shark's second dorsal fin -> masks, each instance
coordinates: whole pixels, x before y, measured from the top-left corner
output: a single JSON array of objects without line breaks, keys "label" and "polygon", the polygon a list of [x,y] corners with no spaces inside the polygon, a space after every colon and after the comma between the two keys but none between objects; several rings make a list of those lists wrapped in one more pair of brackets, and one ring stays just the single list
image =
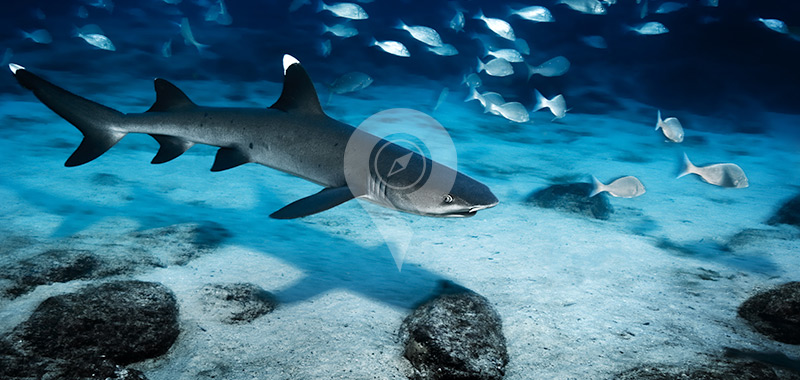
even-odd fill
[{"label": "shark's second dorsal fin", "polygon": [[316,91],[312,82],[305,70],[295,58],[289,55],[285,55],[283,59],[284,73],[285,73],[283,89],[280,98],[269,108],[278,109],[287,112],[318,113],[323,113]]},{"label": "shark's second dorsal fin", "polygon": [[153,105],[147,112],[164,112],[182,110],[197,107],[179,88],[165,79],[158,78],[154,80],[154,85],[156,93],[156,101]]}]

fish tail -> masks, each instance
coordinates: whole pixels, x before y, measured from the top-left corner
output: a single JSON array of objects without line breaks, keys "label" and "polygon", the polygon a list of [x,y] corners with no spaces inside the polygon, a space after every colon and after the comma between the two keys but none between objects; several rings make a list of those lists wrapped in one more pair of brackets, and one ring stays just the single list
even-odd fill
[{"label": "fish tail", "polygon": [[527,80],[530,80],[531,77],[538,72],[538,67],[535,67],[529,64],[526,64],[528,71],[528,75]]},{"label": "fish tail", "polygon": [[402,19],[398,19],[398,22],[395,27],[397,29],[403,30],[404,29],[406,25],[403,21]]},{"label": "fish tail", "polygon": [[589,197],[593,197],[601,192],[605,191],[604,186],[595,176],[592,176],[592,190],[590,194],[589,193]]},{"label": "fish tail", "polygon": [[686,175],[693,173],[695,167],[689,159],[685,152],[683,153],[683,157],[682,166],[680,172],[676,178],[680,178]]},{"label": "fish tail", "polygon": [[481,58],[476,58],[477,60],[477,67],[476,72],[479,73],[485,69],[485,64],[479,59]]},{"label": "fish tail", "polygon": [[536,102],[533,108],[532,112],[535,112],[543,108],[547,107],[546,103],[547,99],[537,90],[539,89],[534,89],[536,100]]},{"label": "fish tail", "polygon": [[475,88],[470,86],[470,92],[466,99],[463,101],[466,102],[473,100],[477,100],[481,99],[478,97],[480,96]]},{"label": "fish tail", "polygon": [[37,98],[50,109],[80,130],[85,137],[79,146],[66,162],[64,166],[71,167],[81,165],[91,161],[103,154],[127,134],[127,133],[116,128],[124,122],[124,115],[120,112],[74,94],[55,85],[15,64],[11,64],[10,67],[17,81],[25,88],[32,91]]},{"label": "fish tail", "polygon": [[317,8],[316,12],[322,12],[322,11],[327,9],[328,8],[326,4],[321,0],[320,0]]},{"label": "fish tail", "polygon": [[662,118],[660,110],[658,110],[657,119],[657,123],[655,129],[656,131],[660,128],[663,121]]},{"label": "fish tail", "polygon": [[482,9],[479,8],[479,9],[475,16],[473,16],[473,19],[483,19],[484,17],[484,13],[483,15]]}]

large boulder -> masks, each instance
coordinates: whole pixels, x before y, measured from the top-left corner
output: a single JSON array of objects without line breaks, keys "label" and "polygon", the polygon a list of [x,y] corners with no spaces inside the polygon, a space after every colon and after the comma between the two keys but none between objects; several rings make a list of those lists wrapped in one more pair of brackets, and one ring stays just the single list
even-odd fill
[{"label": "large boulder", "polygon": [[236,283],[232,284],[207,284],[200,291],[205,312],[224,323],[231,324],[237,324],[248,323],[257,318],[273,311],[277,305],[277,300],[272,294],[254,284],[244,283]]},{"label": "large boulder", "polygon": [[449,283],[444,283],[440,293],[417,308],[403,321],[400,331],[400,337],[405,347],[404,355],[411,363],[414,368],[413,379],[471,379],[482,380],[503,379],[508,358],[505,338],[502,332],[502,323],[500,317],[486,298],[462,287]]},{"label": "large boulder", "polygon": [[738,310],[738,314],[747,321],[758,332],[780,342],[791,344],[800,344],[800,282],[790,282],[757,294],[744,301]]},{"label": "large boulder", "polygon": [[769,366],[765,364],[756,362],[733,362],[722,361],[718,362],[706,364],[695,367],[683,368],[662,368],[650,366],[645,366],[631,369],[616,375],[612,379],[619,380],[772,380],[793,379],[793,377],[788,377],[780,376]]},{"label": "large boulder", "polygon": [[593,197],[589,197],[592,190],[592,185],[588,183],[571,183],[569,184],[556,184],[532,193],[526,200],[529,203],[539,207],[553,209],[597,219],[607,220],[614,211],[605,193],[598,194]]}]

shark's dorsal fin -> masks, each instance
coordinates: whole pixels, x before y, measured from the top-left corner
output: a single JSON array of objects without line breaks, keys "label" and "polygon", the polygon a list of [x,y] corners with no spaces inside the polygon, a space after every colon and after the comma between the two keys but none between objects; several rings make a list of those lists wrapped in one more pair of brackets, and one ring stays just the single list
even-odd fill
[{"label": "shark's dorsal fin", "polygon": [[182,110],[197,107],[178,87],[166,80],[158,77],[154,82],[154,85],[156,93],[156,100],[152,107],[146,112],[164,112]]},{"label": "shark's dorsal fin", "polygon": [[315,113],[323,113],[317,93],[311,80],[305,70],[295,58],[285,54],[283,61],[285,75],[283,89],[279,99],[269,108],[290,112]]}]

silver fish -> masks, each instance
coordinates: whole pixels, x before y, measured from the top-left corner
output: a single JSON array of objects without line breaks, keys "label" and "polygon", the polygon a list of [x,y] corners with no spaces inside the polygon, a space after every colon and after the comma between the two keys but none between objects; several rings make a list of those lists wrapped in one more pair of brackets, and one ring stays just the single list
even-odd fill
[{"label": "silver fish", "polygon": [[349,93],[361,90],[373,83],[373,79],[367,74],[360,72],[351,72],[343,75],[338,78],[333,82],[329,86],[330,91],[337,94],[342,94]]},{"label": "silver fish", "polygon": [[330,54],[332,50],[332,45],[330,40],[326,39],[320,43],[320,55],[323,57],[328,57]]},{"label": "silver fish", "polygon": [[29,33],[29,32],[22,31],[24,38],[29,39],[37,43],[42,44],[50,44],[52,41],[52,36],[47,30],[43,29],[39,29]]},{"label": "silver fish", "polygon": [[465,18],[463,13],[459,10],[457,10],[455,15],[451,21],[450,22],[450,28],[456,31],[457,32],[463,32],[463,30],[465,23]]},{"label": "silver fish", "polygon": [[77,37],[81,38],[89,44],[98,48],[105,50],[111,51],[115,51],[116,49],[114,45],[110,39],[104,35],[100,34],[90,34],[78,33]]},{"label": "silver fish", "polygon": [[516,48],[521,54],[525,55],[529,55],[530,53],[530,48],[528,44],[524,39],[520,38],[516,38],[514,42]]},{"label": "silver fish", "polygon": [[501,58],[506,60],[506,61],[515,63],[524,61],[521,53],[513,49],[501,49],[495,51],[491,50],[487,50],[487,55],[490,55],[496,58]]},{"label": "silver fish", "polygon": [[657,116],[657,122],[655,130],[662,129],[663,134],[671,141],[678,143],[682,142],[684,138],[684,130],[680,122],[677,118],[673,117],[668,118],[662,121],[660,109]]},{"label": "silver fish", "polygon": [[532,112],[536,112],[544,108],[548,108],[552,112],[556,119],[563,118],[566,114],[567,110],[566,105],[565,98],[560,94],[550,99],[545,98],[539,91],[535,89],[536,104],[534,106]]},{"label": "silver fish", "polygon": [[655,12],[657,14],[665,14],[675,12],[684,8],[688,7],[688,5],[684,3],[670,2],[665,2],[658,7]]},{"label": "silver fish", "polygon": [[635,27],[630,27],[630,30],[643,35],[658,35],[668,33],[669,31],[664,25],[658,22],[648,22]]},{"label": "silver fish", "polygon": [[404,57],[410,57],[410,53],[406,47],[402,43],[395,41],[388,40],[386,41],[378,41],[373,38],[371,46],[377,46],[386,52],[397,56]]},{"label": "silver fish", "polygon": [[475,87],[470,87],[470,93],[468,97],[463,102],[468,102],[472,100],[478,100],[484,109],[484,113],[492,113],[500,116],[499,111],[498,111],[493,108],[492,105],[498,106],[506,103],[503,97],[499,93],[493,92],[478,93]]},{"label": "silver fish", "polygon": [[776,19],[771,19],[757,18],[757,20],[763,24],[769,29],[782,34],[788,34],[789,30],[787,26],[783,21]]},{"label": "silver fish", "polygon": [[537,66],[528,65],[528,80],[533,74],[538,74],[547,77],[554,77],[563,75],[570,69],[570,61],[566,58],[562,56],[557,56]]},{"label": "silver fish", "polygon": [[486,17],[480,9],[478,13],[474,18],[484,21],[489,29],[499,36],[508,40],[513,41],[516,39],[513,29],[509,23],[503,20],[495,18]]},{"label": "silver fish", "polygon": [[321,1],[317,13],[326,10],[331,12],[338,17],[356,20],[365,20],[369,17],[365,10],[359,5],[352,3],[339,3],[328,5]]},{"label": "silver fish", "polygon": [[519,123],[524,123],[530,120],[530,116],[528,111],[520,102],[509,102],[498,105],[494,103],[489,103],[490,111],[511,121]]},{"label": "silver fish", "polygon": [[443,43],[440,36],[436,30],[432,28],[423,26],[410,26],[405,24],[401,19],[395,28],[407,31],[413,38],[430,46],[437,47],[441,47]]},{"label": "silver fish", "polygon": [[172,57],[172,39],[167,40],[162,46],[161,52],[163,57],[168,58]]},{"label": "silver fish", "polygon": [[627,176],[617,179],[606,185],[600,182],[596,177],[592,176],[593,184],[593,189],[588,197],[593,197],[602,192],[607,192],[614,197],[627,198],[632,198],[640,196],[645,193],[645,188],[638,178],[631,176]]},{"label": "silver fish", "polygon": [[550,11],[546,8],[542,6],[530,6],[517,10],[511,9],[509,15],[516,15],[524,19],[536,22],[554,22],[555,20]]},{"label": "silver fish", "polygon": [[464,75],[463,79],[461,83],[461,84],[465,84],[467,87],[474,88],[480,87],[482,85],[482,81],[477,73],[472,73],[468,75]]},{"label": "silver fish", "polygon": [[183,37],[186,45],[194,45],[198,51],[202,53],[203,49],[208,48],[209,45],[202,44],[196,41],[192,31],[189,23],[188,18],[184,17],[181,22],[181,34]]},{"label": "silver fish", "polygon": [[508,76],[513,74],[514,72],[513,68],[509,62],[504,59],[500,58],[495,58],[484,64],[480,59],[476,59],[478,63],[476,71],[479,73],[482,71],[486,71],[487,74],[492,76],[499,77],[503,77]]},{"label": "silver fish", "polygon": [[448,44],[443,44],[442,46],[438,47],[434,47],[428,46],[427,49],[432,52],[438,55],[443,56],[453,56],[458,54],[458,50],[452,45]]},{"label": "silver fish", "polygon": [[558,0],[555,4],[564,4],[574,10],[585,14],[600,15],[606,14],[607,12],[604,6],[597,0]]},{"label": "silver fish", "polygon": [[345,38],[352,37],[358,35],[358,31],[356,28],[349,26],[345,24],[337,24],[329,27],[329,26],[323,24],[323,33],[330,33],[338,37]]},{"label": "silver fish", "polygon": [[734,188],[745,188],[749,186],[748,180],[743,170],[738,165],[731,163],[722,163],[699,167],[695,166],[684,152],[683,168],[677,179],[689,174],[696,174],[704,181],[711,184],[723,187]]}]

